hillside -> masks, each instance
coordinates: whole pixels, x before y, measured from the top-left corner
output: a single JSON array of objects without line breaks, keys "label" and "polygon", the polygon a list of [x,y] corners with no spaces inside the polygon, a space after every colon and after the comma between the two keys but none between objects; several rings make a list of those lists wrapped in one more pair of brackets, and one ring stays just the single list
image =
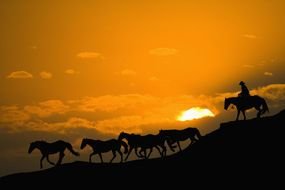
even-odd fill
[{"label": "hillside", "polygon": [[184,151],[162,159],[140,160],[127,162],[122,164],[117,163],[111,164],[90,164],[86,162],[77,162],[65,164],[59,167],[27,173],[22,173],[5,176],[0,179],[0,185],[12,187],[19,184],[23,186],[31,187],[35,183],[45,184],[44,186],[64,185],[66,187],[73,187],[76,185],[95,185],[103,185],[107,187],[116,183],[128,183],[128,181],[134,181],[140,184],[156,184],[165,185],[180,182],[185,185],[186,181],[198,179],[234,179],[238,181],[247,180],[257,177],[257,180],[266,179],[269,177],[278,177],[278,173],[283,173],[284,163],[285,160],[283,155],[285,140],[283,130],[285,126],[285,110],[276,115],[259,119],[255,119],[244,121],[234,121],[221,124],[219,129],[204,136],[200,141],[185,149]]}]

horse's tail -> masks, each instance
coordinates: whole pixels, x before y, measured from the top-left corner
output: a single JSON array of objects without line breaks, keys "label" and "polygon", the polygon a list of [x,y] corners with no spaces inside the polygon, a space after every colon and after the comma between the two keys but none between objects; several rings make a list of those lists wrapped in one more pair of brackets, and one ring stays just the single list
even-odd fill
[{"label": "horse's tail", "polygon": [[128,153],[128,144],[126,142],[122,141],[120,141],[121,144],[124,148],[124,152],[125,154]]},{"label": "horse's tail", "polygon": [[80,155],[78,152],[74,151],[72,145],[70,143],[66,143],[66,146],[67,148],[73,155],[78,156]]},{"label": "horse's tail", "polygon": [[262,99],[262,110],[261,114],[265,114],[263,113],[269,112],[269,109],[267,104],[265,100],[266,99]]},{"label": "horse's tail", "polygon": [[199,130],[196,128],[195,132],[196,130],[196,134],[199,140],[203,137],[202,136]]}]

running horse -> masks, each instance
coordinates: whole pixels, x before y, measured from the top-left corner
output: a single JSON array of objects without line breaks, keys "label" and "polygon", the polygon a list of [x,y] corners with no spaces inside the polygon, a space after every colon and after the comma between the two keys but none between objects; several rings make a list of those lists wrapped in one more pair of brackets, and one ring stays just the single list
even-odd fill
[{"label": "running horse", "polygon": [[116,156],[116,152],[118,152],[120,154],[121,158],[121,162],[123,162],[123,155],[120,149],[121,149],[121,146],[123,146],[125,150],[124,152],[125,154],[128,153],[128,145],[123,141],[118,140],[116,139],[112,139],[104,141],[91,139],[85,138],[83,138],[82,141],[80,148],[83,149],[88,145],[93,149],[93,151],[89,156],[89,160],[90,164],[92,161],[91,159],[93,155],[94,155],[98,154],[102,164],[103,162],[102,153],[106,153],[107,152],[112,151],[113,155],[113,157],[110,161],[111,164],[113,160],[114,160]]},{"label": "running horse", "polygon": [[261,118],[259,117],[267,112],[269,112],[269,109],[267,104],[264,98],[261,98],[260,96],[254,95],[256,96],[240,97],[235,97],[225,98],[224,105],[224,109],[227,110],[230,105],[233,104],[237,109],[237,114],[236,121],[239,120],[239,116],[241,111],[244,117],[244,120],[246,120],[246,118],[245,111],[249,109],[254,108],[258,111],[257,114],[257,118]]},{"label": "running horse", "polygon": [[178,146],[181,153],[182,149],[180,145],[180,141],[184,141],[188,139],[192,140],[191,141],[190,145],[191,145],[196,142],[202,138],[202,136],[197,128],[189,127],[184,129],[178,130],[174,129],[166,130],[161,130],[160,129],[159,134],[168,138],[167,141],[166,141],[169,147],[173,152],[175,151],[174,148],[176,147],[175,142]]},{"label": "running horse", "polygon": [[[42,155],[42,156],[40,160],[40,168],[43,168],[42,161],[46,158],[49,163],[53,165],[60,165],[62,161],[64,156],[65,156],[64,152],[66,148],[74,155],[79,157],[79,153],[74,151],[72,146],[70,143],[60,140],[59,140],[51,143],[49,143],[45,141],[35,141],[31,143],[30,144],[28,152],[30,154],[35,148],[39,149]],[[49,155],[52,154],[56,154],[54,153],[59,153],[59,159],[57,163],[56,164],[50,161],[49,159]]]}]

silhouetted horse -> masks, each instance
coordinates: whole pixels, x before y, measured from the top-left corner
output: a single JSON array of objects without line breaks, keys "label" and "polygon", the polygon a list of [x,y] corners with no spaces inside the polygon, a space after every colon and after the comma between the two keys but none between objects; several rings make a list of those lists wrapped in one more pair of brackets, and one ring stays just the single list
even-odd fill
[{"label": "silhouetted horse", "polygon": [[[123,141],[121,140],[125,139],[127,140],[130,147],[129,150],[127,157],[126,156],[125,161],[127,160],[129,156],[133,149],[135,149],[135,151],[136,155],[140,158],[142,158],[142,157],[146,159],[149,158],[153,150],[153,148],[156,148],[162,157],[166,155],[166,148],[164,145],[165,140],[166,138],[165,136],[157,135],[153,135],[151,134],[143,136],[142,135],[134,134],[130,134],[123,132],[121,132],[118,138],[118,140]],[[150,149],[150,151],[147,155],[146,150],[149,149]],[[138,152],[138,148],[140,148],[139,154]],[[142,155],[142,152],[144,152],[144,155]],[[162,150],[159,149],[161,148]]]},{"label": "silhouetted horse", "polygon": [[176,129],[170,130],[160,130],[159,133],[161,135],[168,137],[168,138],[167,142],[171,150],[174,151],[174,147],[173,144],[176,143],[177,143],[178,146],[180,151],[182,151],[180,144],[180,141],[184,141],[185,140],[190,139],[191,141],[190,145],[197,141],[202,137],[198,129],[197,128],[193,128],[189,127],[181,130],[174,130]]},{"label": "silhouetted horse", "polygon": [[58,140],[58,141],[50,143],[49,143],[45,141],[35,141],[31,143],[30,144],[28,152],[30,154],[35,148],[39,149],[42,155],[40,162],[40,168],[42,168],[42,161],[43,161],[45,157],[49,163],[53,165],[55,165],[54,163],[49,160],[49,154],[54,154],[59,152],[59,159],[56,165],[60,165],[64,156],[65,156],[64,152],[66,148],[73,154],[77,156],[79,156],[79,153],[74,151],[71,144],[67,142],[60,140]]},{"label": "silhouetted horse", "polygon": [[110,161],[110,163],[115,159],[116,155],[116,151],[120,154],[121,158],[121,163],[123,160],[123,155],[120,149],[121,149],[121,146],[123,146],[125,150],[124,152],[125,154],[128,153],[128,146],[125,142],[114,139],[109,140],[105,141],[89,139],[88,138],[84,138],[82,141],[80,148],[83,149],[86,145],[90,145],[88,146],[92,147],[93,151],[89,156],[89,161],[91,164],[91,157],[96,154],[99,154],[101,162],[103,163],[102,153],[112,151],[113,155],[113,157]]},{"label": "silhouetted horse", "polygon": [[267,104],[265,100],[259,96],[255,95],[256,96],[239,97],[235,97],[225,98],[224,105],[224,109],[227,110],[230,104],[232,104],[236,106],[237,110],[237,115],[236,120],[240,119],[239,118],[240,112],[242,112],[244,117],[244,120],[246,120],[246,118],[245,111],[249,109],[254,108],[258,111],[257,115],[257,119],[258,118],[267,111],[269,111]]}]

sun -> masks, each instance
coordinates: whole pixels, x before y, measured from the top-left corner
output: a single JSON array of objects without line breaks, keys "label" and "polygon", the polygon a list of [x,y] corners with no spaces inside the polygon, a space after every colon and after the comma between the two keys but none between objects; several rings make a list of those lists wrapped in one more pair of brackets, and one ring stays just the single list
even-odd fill
[{"label": "sun", "polygon": [[180,121],[186,121],[190,120],[197,119],[205,117],[213,117],[215,116],[213,112],[206,108],[194,107],[192,108],[182,112],[180,116],[178,116],[177,120]]}]

